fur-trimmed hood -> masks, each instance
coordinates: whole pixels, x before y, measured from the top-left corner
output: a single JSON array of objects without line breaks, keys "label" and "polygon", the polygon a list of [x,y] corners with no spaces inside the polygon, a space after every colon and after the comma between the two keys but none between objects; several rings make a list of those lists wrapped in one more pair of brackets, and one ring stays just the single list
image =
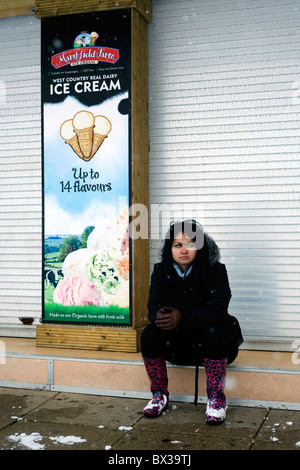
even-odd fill
[{"label": "fur-trimmed hood", "polygon": [[206,233],[204,233],[204,242],[207,246],[209,255],[209,261],[210,265],[214,265],[216,262],[220,262],[221,257],[220,250],[216,243],[211,236]]}]

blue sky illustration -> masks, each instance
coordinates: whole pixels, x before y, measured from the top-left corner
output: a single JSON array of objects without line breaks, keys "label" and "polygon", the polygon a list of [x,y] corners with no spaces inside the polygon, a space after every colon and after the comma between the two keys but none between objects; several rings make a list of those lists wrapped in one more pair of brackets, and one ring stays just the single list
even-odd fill
[{"label": "blue sky illustration", "polygon": [[[117,95],[95,106],[86,107],[74,97],[68,96],[63,102],[55,104],[44,104],[43,112],[44,126],[44,198],[45,236],[64,235],[81,235],[86,227],[90,225],[98,226],[103,224],[116,222],[123,206],[128,204],[129,184],[129,117],[120,113],[118,109],[119,103],[128,97],[128,92]],[[64,142],[60,135],[60,126],[66,119],[72,119],[77,112],[84,110],[92,112],[94,116],[102,115],[108,118],[113,126],[111,131],[94,157],[88,163],[78,157],[70,146]],[[94,185],[99,184],[105,185],[106,190],[110,184],[111,191],[74,191],[79,188],[73,184],[80,180],[79,186],[86,184]],[[77,177],[88,174],[85,180]],[[91,180],[91,174],[98,176]],[[69,192],[64,188],[72,188]]]}]

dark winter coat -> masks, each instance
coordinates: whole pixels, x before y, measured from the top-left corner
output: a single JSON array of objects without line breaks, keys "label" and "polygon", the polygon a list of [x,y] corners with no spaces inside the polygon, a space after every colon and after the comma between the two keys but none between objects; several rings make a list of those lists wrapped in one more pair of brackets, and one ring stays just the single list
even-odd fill
[{"label": "dark winter coat", "polygon": [[151,323],[155,322],[157,311],[161,308],[166,306],[175,307],[180,310],[182,317],[178,329],[187,331],[190,330],[194,331],[208,325],[218,324],[222,324],[226,330],[231,341],[232,349],[229,362],[233,360],[237,353],[238,348],[243,341],[239,325],[236,319],[228,314],[228,308],[231,297],[231,292],[225,265],[220,263],[220,253],[216,244],[212,238],[205,234],[205,242],[208,248],[209,258],[210,287],[204,298],[198,293],[202,290],[199,284],[201,278],[200,273],[200,268],[194,264],[191,273],[184,279],[179,277],[174,267],[171,267],[168,272],[165,272],[163,265],[159,263],[155,265],[151,278],[148,303],[148,309],[149,319]]}]

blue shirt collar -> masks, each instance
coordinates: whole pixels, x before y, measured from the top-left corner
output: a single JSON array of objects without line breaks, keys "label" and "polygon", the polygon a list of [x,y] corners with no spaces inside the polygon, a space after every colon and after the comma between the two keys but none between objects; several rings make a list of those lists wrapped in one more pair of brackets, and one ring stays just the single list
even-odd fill
[{"label": "blue shirt collar", "polygon": [[188,269],[187,271],[183,272],[181,270],[177,263],[173,262],[173,264],[174,268],[179,276],[180,277],[184,279],[186,277],[191,273],[192,269],[193,266],[191,265]]}]

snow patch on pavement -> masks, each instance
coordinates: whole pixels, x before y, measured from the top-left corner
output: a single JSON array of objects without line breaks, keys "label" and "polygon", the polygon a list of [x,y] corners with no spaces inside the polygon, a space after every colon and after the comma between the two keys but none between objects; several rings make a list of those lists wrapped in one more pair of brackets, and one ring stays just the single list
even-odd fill
[{"label": "snow patch on pavement", "polygon": [[[13,435],[8,436],[8,440],[13,443],[27,448],[33,450],[44,450],[45,445],[40,442],[45,438],[35,431],[29,435],[25,433],[16,433]],[[56,444],[72,445],[76,443],[81,443],[86,442],[86,440],[76,436],[71,435],[69,436],[58,436],[50,437],[48,438]]]}]

